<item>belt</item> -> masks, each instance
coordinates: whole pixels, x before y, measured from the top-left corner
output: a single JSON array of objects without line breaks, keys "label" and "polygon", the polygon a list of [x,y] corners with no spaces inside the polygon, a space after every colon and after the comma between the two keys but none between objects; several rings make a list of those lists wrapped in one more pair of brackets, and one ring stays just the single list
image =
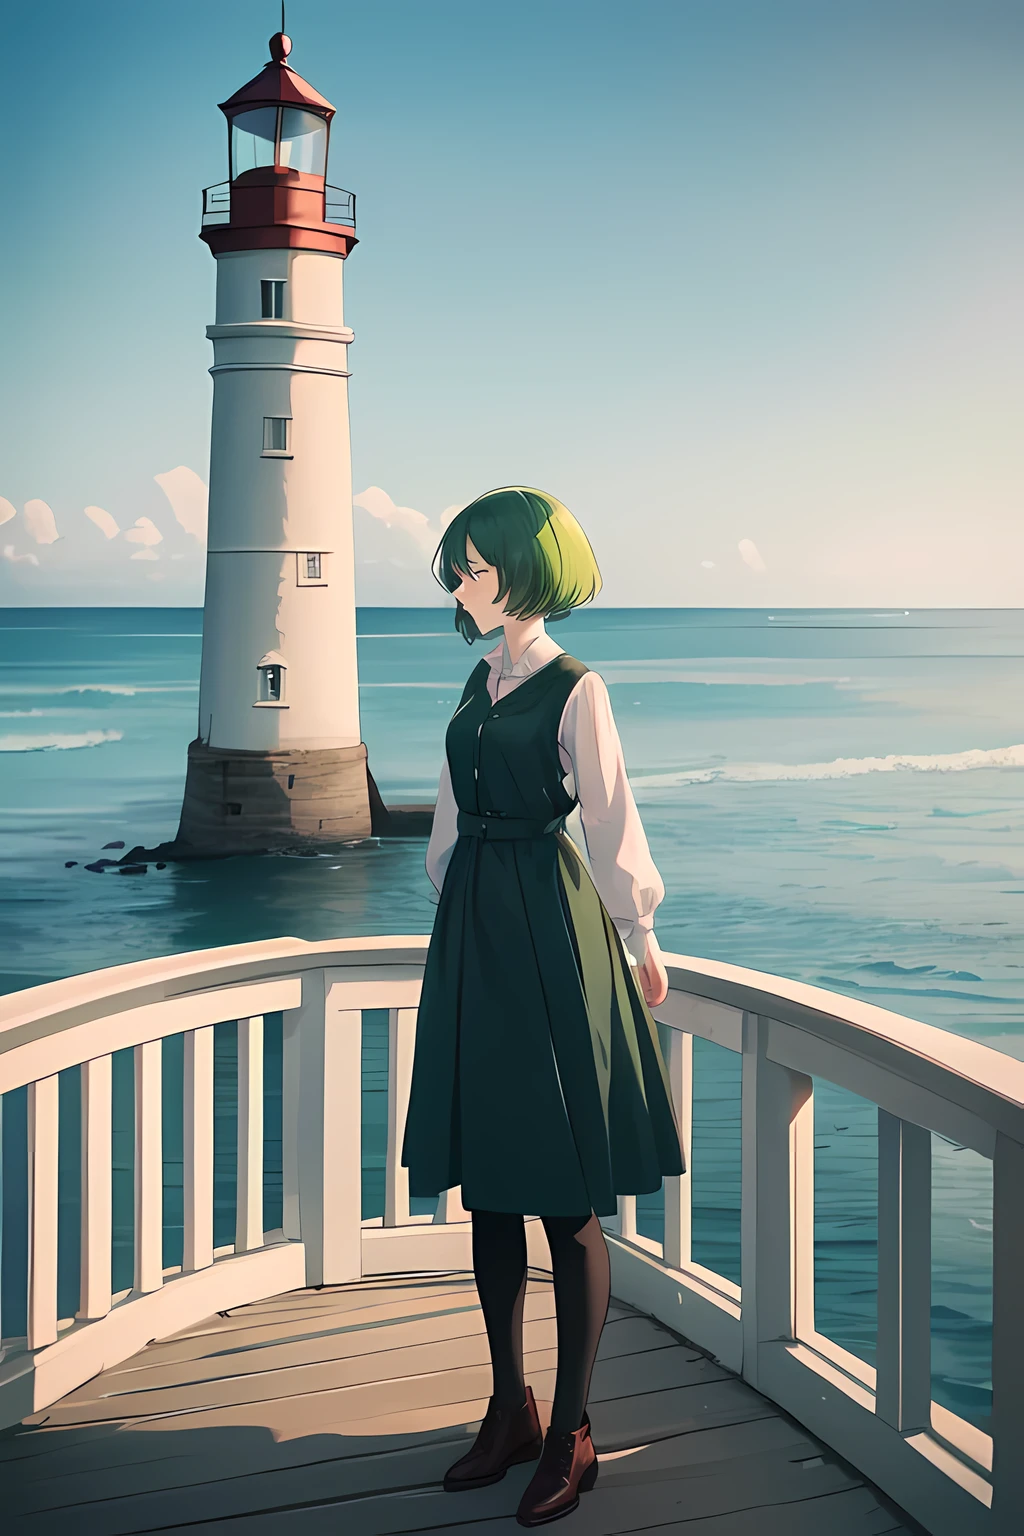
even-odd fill
[{"label": "belt", "polygon": [[502,813],[486,813],[480,816],[458,811],[457,828],[459,835],[475,837],[490,840],[507,840],[535,838],[554,833],[562,829],[564,825],[564,816],[546,822],[539,819],[509,817]]}]

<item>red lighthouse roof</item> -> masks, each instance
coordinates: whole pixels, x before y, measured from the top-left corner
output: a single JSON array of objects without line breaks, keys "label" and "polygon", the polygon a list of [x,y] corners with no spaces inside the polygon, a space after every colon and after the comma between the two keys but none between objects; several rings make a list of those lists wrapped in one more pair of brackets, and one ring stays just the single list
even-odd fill
[{"label": "red lighthouse roof", "polygon": [[277,33],[270,40],[271,59],[258,74],[219,106],[229,116],[250,108],[281,105],[307,108],[321,114],[329,121],[336,111],[333,105],[284,62],[292,47],[291,39],[282,33]]},{"label": "red lighthouse roof", "polygon": [[285,64],[292,42],[282,31],[270,39],[271,58],[260,73],[219,106],[228,120],[230,181],[204,189],[201,237],[216,255],[231,251],[283,248],[318,250],[346,257],[355,243],[355,196],[326,182],[329,135],[335,107]]}]

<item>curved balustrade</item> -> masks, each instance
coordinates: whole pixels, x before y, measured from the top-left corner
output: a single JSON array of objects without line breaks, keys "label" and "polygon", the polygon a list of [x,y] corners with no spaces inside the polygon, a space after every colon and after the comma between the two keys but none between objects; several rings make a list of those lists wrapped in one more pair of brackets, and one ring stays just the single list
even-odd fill
[{"label": "curved balustrade", "polygon": [[[691,1173],[664,1182],[664,1243],[639,1234],[635,1198],[624,1198],[608,1229],[615,1293],[692,1339],[793,1415],[886,1491],[936,1536],[1009,1535],[1024,1519],[1024,1326],[1024,1064],[965,1039],[844,996],[737,967],[666,954],[671,993],[655,1015],[669,1031],[668,1073],[692,1171],[693,1040],[709,1040],[742,1058],[740,1285],[693,1260]],[[399,1166],[426,936],[309,942],[285,939],[147,961],[41,986],[0,999],[0,1095],[25,1086],[28,1093],[28,1190],[27,1335],[5,1341],[0,1373],[0,1423],[13,1424],[145,1344],[221,1310],[306,1285],[344,1282],[371,1274],[466,1269],[471,1264],[470,1225],[456,1189],[443,1194],[433,1215],[411,1215],[406,1172]],[[931,1131],[992,1160],[993,1175],[993,1312],[991,1436],[932,1401],[930,1379]],[[877,1368],[817,1332],[815,1312],[814,1078],[869,1099],[878,1110],[878,1303]],[[57,1316],[58,1073],[81,1066],[81,1283],[78,1315],[62,1322]],[[111,1056],[130,1047],[135,1056],[134,1287],[122,1296],[111,1295]],[[237,1019],[238,1168],[235,1243],[215,1252],[213,1237],[213,1028]],[[360,1179],[362,1010],[388,1009],[388,1116],[383,1217],[363,1220]],[[184,1036],[184,1249],[181,1267],[163,1268],[161,1040]],[[263,1017],[283,1012],[283,1227],[263,1230]],[[530,1262],[548,1267],[542,1226],[528,1221]]]}]

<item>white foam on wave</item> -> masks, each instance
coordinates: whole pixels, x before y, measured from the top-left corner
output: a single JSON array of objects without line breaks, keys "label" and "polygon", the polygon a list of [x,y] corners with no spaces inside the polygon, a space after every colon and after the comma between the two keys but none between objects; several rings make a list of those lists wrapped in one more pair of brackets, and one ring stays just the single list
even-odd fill
[{"label": "white foam on wave", "polygon": [[657,788],[709,783],[719,781],[740,782],[806,781],[844,778],[879,772],[958,772],[979,769],[1024,768],[1024,743],[1002,748],[968,750],[956,753],[923,755],[891,754],[884,757],[841,758],[825,763],[784,764],[780,763],[746,763],[664,774],[630,777],[633,787]]},{"label": "white foam on wave", "polygon": [[55,750],[68,750],[93,746],[121,740],[124,732],[117,730],[92,730],[74,734],[53,733],[43,736],[13,735],[0,737],[0,752],[21,752]]},{"label": "white foam on wave", "polygon": [[41,709],[34,708],[26,710],[22,710],[0,711],[0,718],[37,718],[42,717],[50,712]]}]

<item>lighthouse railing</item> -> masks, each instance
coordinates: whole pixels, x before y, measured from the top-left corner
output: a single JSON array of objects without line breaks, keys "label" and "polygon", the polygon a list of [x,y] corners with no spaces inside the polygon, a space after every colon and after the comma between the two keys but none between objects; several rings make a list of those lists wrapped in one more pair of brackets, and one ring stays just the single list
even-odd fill
[{"label": "lighthouse railing", "polygon": [[203,189],[202,228],[229,224],[231,212],[230,182],[224,182]]},{"label": "lighthouse railing", "polygon": [[[637,1197],[624,1197],[606,1224],[616,1293],[721,1360],[874,1480],[935,1536],[1010,1535],[1024,1510],[1024,1307],[1024,1065],[977,1043],[841,995],[742,968],[668,954],[669,996],[654,1012],[667,1037],[667,1064],[689,1172],[664,1182],[663,1239],[643,1235]],[[27,1095],[24,1189],[28,1252],[4,1258],[5,1295],[24,1284],[25,1334],[2,1339],[0,1423],[10,1424],[39,1411],[105,1367],[220,1310],[304,1286],[348,1283],[376,1274],[465,1270],[471,1265],[471,1228],[457,1189],[446,1192],[433,1210],[412,1212],[401,1156],[426,936],[393,936],[314,943],[285,939],[141,962],[41,986],[0,999],[0,1108]],[[993,1174],[991,1434],[931,1400],[930,1361],[931,1133],[990,1160]],[[877,1353],[874,1367],[818,1332],[815,1290],[815,1093],[832,1084],[876,1106],[878,1162]],[[696,1260],[694,1182],[702,1167],[694,1130],[695,1054],[717,1045],[738,1063],[740,1078],[739,1280]],[[134,1072],[134,1272],[132,1288],[114,1295],[111,1282],[112,1058],[130,1050]],[[81,1114],[79,1303],[74,1317],[58,1316],[61,1076],[78,1067]],[[233,1243],[214,1248],[214,1030],[236,1020],[237,1179]],[[383,1211],[364,1217],[362,1191],[364,1010],[386,1010],[388,1069]],[[163,1041],[182,1036],[183,1248],[181,1265],[164,1266]],[[264,1229],[264,1020],[281,1014],[281,1226]],[[549,1267],[542,1225],[527,1222],[530,1262]],[[17,1182],[10,1157],[0,1188],[13,1201]]]}]

